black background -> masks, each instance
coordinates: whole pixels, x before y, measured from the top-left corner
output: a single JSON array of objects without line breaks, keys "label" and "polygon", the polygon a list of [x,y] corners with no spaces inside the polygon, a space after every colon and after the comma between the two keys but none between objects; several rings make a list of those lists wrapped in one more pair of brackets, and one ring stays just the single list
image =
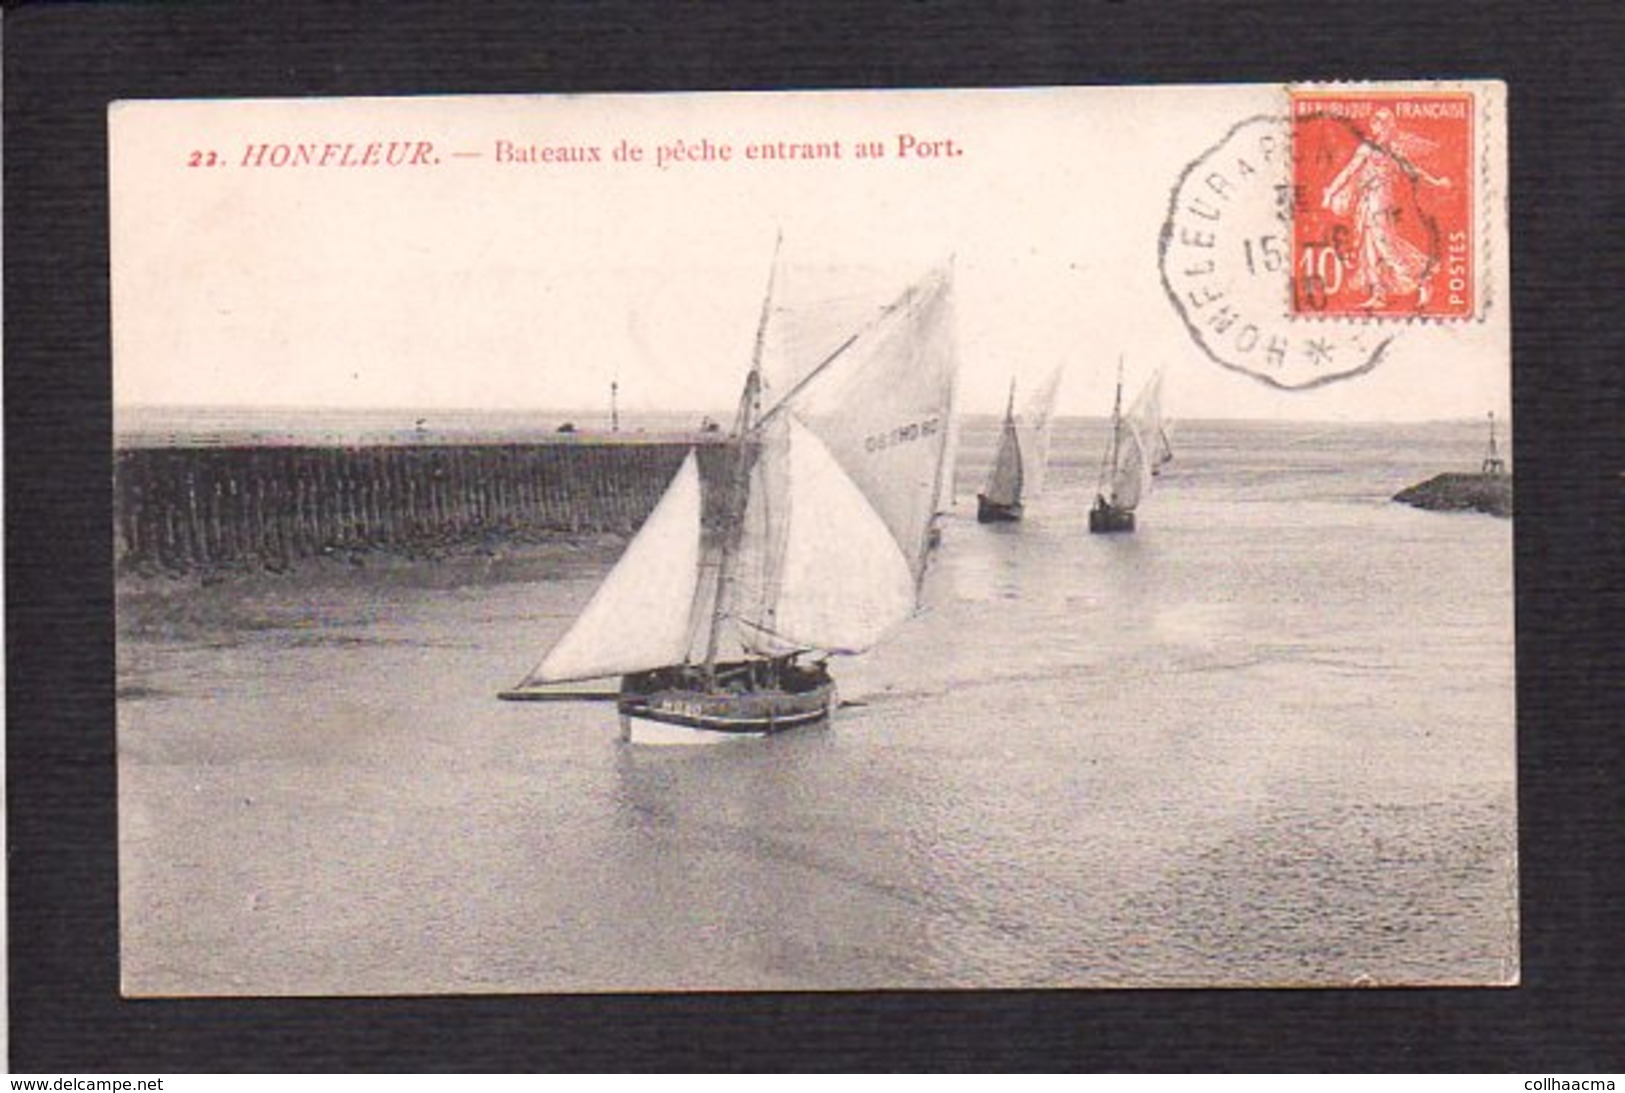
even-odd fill
[{"label": "black background", "polygon": [[[10,6],[4,21],[5,443],[11,1068],[16,1072],[767,1069],[1519,1071],[1554,1075],[1625,1071],[1625,896],[1621,620],[1625,615],[1621,297],[1625,290],[1625,92],[1621,5],[1350,3],[1336,4],[1035,4],[964,7],[303,3]],[[124,1001],[118,997],[105,108],[115,98],[1213,82],[1408,78],[1506,78],[1510,87],[1523,986],[1506,990],[996,992]]]}]

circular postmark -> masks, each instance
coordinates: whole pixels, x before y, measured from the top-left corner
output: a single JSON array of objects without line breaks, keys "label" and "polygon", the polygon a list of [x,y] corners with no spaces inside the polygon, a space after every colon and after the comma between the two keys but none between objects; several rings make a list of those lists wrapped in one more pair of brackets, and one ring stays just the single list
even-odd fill
[{"label": "circular postmark", "polygon": [[1307,197],[1294,193],[1292,128],[1287,117],[1258,116],[1238,122],[1214,145],[1186,167],[1172,190],[1168,215],[1159,237],[1159,267],[1164,288],[1195,343],[1213,362],[1283,390],[1305,390],[1358,376],[1375,368],[1399,332],[1361,317],[1306,318],[1294,312],[1295,294],[1311,289],[1322,271],[1311,267],[1306,278],[1295,275],[1293,208]]}]

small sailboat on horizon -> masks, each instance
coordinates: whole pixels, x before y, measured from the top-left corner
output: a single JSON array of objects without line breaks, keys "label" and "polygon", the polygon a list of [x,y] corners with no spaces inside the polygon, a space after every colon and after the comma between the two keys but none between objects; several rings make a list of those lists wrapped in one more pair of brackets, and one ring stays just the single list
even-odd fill
[{"label": "small sailboat on horizon", "polygon": [[985,523],[1018,521],[1022,515],[1023,462],[1015,424],[1014,405],[1015,382],[1012,378],[1007,399],[1007,406],[994,463],[983,491],[978,494],[978,522]]},{"label": "small sailboat on horizon", "polygon": [[1096,534],[1131,532],[1135,529],[1135,511],[1151,488],[1151,481],[1173,457],[1162,418],[1161,401],[1161,371],[1155,372],[1125,415],[1122,408],[1123,381],[1120,363],[1113,409],[1111,433],[1103,463],[1095,502],[1089,513],[1089,531]]},{"label": "small sailboat on horizon", "polygon": [[690,451],[665,493],[582,613],[530,674],[505,699],[556,698],[558,685],[620,676],[616,700],[623,739],[632,740],[634,721],[676,726],[713,736],[762,735],[823,721],[836,702],[829,658],[864,652],[916,611],[929,554],[929,533],[941,490],[957,361],[951,337],[951,280],[943,269],[911,287],[823,358],[804,368],[775,400],[764,377],[761,358],[775,290],[770,276],[750,367],[732,434],[719,528],[702,528],[704,490],[695,453]]},{"label": "small sailboat on horizon", "polygon": [[1062,371],[1058,366],[1038,388],[1020,415],[1015,412],[1015,379],[1011,381],[1004,420],[994,461],[984,488],[978,495],[978,521],[982,523],[1011,522],[1022,519],[1025,499],[1041,495],[1047,466],[1051,420]]}]

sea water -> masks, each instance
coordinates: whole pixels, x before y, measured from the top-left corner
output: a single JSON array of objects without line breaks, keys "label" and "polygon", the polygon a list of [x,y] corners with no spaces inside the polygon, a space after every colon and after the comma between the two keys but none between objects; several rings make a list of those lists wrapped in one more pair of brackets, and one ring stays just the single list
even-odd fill
[{"label": "sea water", "polygon": [[1483,439],[1476,426],[1186,423],[1131,536],[1089,536],[1085,526],[1106,435],[1102,422],[1061,421],[1047,484],[1018,525],[978,526],[974,494],[991,460],[997,423],[983,419],[964,431],[956,504],[926,583],[924,610],[873,653],[833,664],[846,707],[826,727],[702,749],[622,746],[611,705],[497,702],[584,605],[609,559],[587,552],[540,581],[452,585],[259,583],[230,628],[177,625],[120,630],[120,875],[124,988],[132,994],[222,994],[1467,983],[1514,982],[1518,968],[1511,522],[1481,515],[1427,513],[1389,502],[1392,492],[1441,470],[1474,469]]}]

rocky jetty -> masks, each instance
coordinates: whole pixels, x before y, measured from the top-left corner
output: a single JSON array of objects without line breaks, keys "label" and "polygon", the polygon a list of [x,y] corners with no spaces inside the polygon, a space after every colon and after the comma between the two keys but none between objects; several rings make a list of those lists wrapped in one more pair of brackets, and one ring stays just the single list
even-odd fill
[{"label": "rocky jetty", "polygon": [[1513,515],[1513,487],[1511,474],[1457,473],[1443,473],[1396,493],[1394,500],[1432,511],[1473,511],[1509,518]]}]

